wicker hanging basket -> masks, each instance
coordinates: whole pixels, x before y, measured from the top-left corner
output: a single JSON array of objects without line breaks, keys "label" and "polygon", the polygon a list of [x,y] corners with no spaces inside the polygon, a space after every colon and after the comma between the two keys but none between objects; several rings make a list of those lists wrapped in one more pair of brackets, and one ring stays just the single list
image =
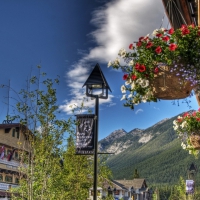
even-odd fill
[{"label": "wicker hanging basket", "polygon": [[200,150],[200,134],[195,134],[195,133],[190,136],[190,141],[194,148],[194,149],[199,150]]},{"label": "wicker hanging basket", "polygon": [[[176,71],[170,72],[170,68],[169,66],[161,65],[163,66],[159,66],[159,73],[154,76],[154,78],[150,83],[152,87],[153,93],[156,98],[166,100],[181,99],[185,98],[189,96],[191,92],[195,87],[190,81],[184,80],[182,78],[178,66]],[[177,75],[178,71],[180,75],[178,77]]]}]

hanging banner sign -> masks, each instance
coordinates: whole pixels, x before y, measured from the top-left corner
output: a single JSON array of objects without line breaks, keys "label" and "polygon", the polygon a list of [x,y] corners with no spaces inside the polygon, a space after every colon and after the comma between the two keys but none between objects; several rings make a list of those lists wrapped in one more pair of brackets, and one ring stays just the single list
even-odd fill
[{"label": "hanging banner sign", "polygon": [[85,155],[90,154],[94,154],[94,119],[95,115],[93,114],[89,114],[87,115],[76,115],[78,124],[77,123],[76,130],[76,154],[81,154]]},{"label": "hanging banner sign", "polygon": [[194,181],[192,180],[186,180],[186,193],[189,194],[193,194],[194,192]]}]

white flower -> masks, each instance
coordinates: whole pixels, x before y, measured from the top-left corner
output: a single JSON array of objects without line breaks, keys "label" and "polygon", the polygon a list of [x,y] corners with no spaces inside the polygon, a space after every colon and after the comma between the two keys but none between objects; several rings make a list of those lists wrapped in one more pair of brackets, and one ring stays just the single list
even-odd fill
[{"label": "white flower", "polygon": [[179,126],[177,120],[174,120],[173,123],[175,126]]},{"label": "white flower", "polygon": [[126,54],[126,50],[122,48],[121,50],[120,48],[118,55],[122,57],[123,59],[125,57],[127,53]]},{"label": "white flower", "polygon": [[172,127],[175,129],[173,130],[177,130],[178,128],[178,126],[176,125]]},{"label": "white flower", "polygon": [[187,122],[185,121],[180,125],[181,127],[182,128],[183,128],[187,126]]},{"label": "white flower", "polygon": [[179,116],[176,118],[181,119],[184,117]]},{"label": "white flower", "polygon": [[133,81],[131,84],[131,90],[134,90],[135,86],[135,82]]},{"label": "white flower", "polygon": [[157,32],[160,30],[156,29],[155,29],[152,34],[153,36],[157,36],[155,35],[159,33]]},{"label": "white flower", "polygon": [[114,65],[119,65],[120,63],[120,59],[117,57],[114,62]]},{"label": "white flower", "polygon": [[121,91],[122,93],[126,93],[126,88],[123,84],[121,87]]},{"label": "white flower", "polygon": [[133,94],[131,92],[128,96],[128,98],[132,98],[133,96]]},{"label": "white flower", "polygon": [[144,95],[142,98],[142,102],[146,103],[147,101],[147,99]]},{"label": "white flower", "polygon": [[145,88],[149,86],[149,80],[143,80],[140,84],[142,88]]},{"label": "white flower", "polygon": [[164,32],[165,28],[161,28],[160,31]]},{"label": "white flower", "polygon": [[140,78],[136,80],[136,83],[140,84],[144,81]]},{"label": "white flower", "polygon": [[109,67],[112,66],[112,62],[110,61],[109,61],[107,66]]},{"label": "white flower", "polygon": [[125,99],[126,99],[126,94],[122,96],[121,101]]},{"label": "white flower", "polygon": [[128,79],[125,83],[125,85],[129,85],[131,83],[131,79]]},{"label": "white flower", "polygon": [[134,61],[132,59],[129,63],[129,66],[133,66],[134,65]]},{"label": "white flower", "polygon": [[193,151],[189,150],[189,154],[192,154],[192,152]]},{"label": "white flower", "polygon": [[186,145],[184,143],[182,146],[183,149],[186,149]]}]

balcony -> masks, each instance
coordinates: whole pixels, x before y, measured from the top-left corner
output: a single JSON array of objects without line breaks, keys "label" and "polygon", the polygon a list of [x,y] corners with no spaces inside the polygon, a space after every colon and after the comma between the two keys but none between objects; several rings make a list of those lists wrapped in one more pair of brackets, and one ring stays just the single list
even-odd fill
[{"label": "balcony", "polygon": [[11,188],[15,188],[20,186],[18,185],[10,184],[6,183],[0,183],[0,190],[9,190]]}]

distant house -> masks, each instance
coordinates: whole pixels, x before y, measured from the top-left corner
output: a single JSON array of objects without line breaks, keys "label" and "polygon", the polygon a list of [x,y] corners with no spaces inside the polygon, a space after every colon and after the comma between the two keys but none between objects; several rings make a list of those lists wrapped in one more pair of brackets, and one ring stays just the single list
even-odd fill
[{"label": "distant house", "polygon": [[[100,197],[102,199],[109,195],[113,196],[116,200],[122,199],[127,200],[151,200],[152,198],[152,193],[150,189],[147,186],[145,179],[139,178],[131,180],[119,180],[105,181],[103,188],[98,187],[98,197]],[[93,188],[90,188],[90,190],[89,199],[92,200],[93,198]]]},{"label": "distant house", "polygon": [[23,175],[19,173],[20,159],[19,152],[22,151],[29,152],[29,150],[28,135],[26,127],[18,123],[2,123],[4,124],[0,124],[0,200],[6,200],[10,199],[11,195],[10,191],[8,190],[11,188],[18,187],[19,185],[19,180],[22,175],[23,177]]}]

